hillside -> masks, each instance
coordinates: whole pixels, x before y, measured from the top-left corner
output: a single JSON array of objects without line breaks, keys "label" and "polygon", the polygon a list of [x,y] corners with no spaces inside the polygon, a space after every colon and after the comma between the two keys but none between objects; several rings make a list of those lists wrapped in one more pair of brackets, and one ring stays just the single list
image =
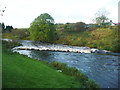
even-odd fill
[{"label": "hillside", "polygon": [[70,45],[79,46],[87,46],[93,48],[103,49],[115,52],[119,52],[119,50],[118,50],[120,45],[118,37],[118,27],[112,27],[112,29],[108,28],[98,28],[94,30],[90,30],[79,32],[73,32],[58,30],[57,32],[59,36],[59,39],[56,41],[54,42],[57,43]]}]

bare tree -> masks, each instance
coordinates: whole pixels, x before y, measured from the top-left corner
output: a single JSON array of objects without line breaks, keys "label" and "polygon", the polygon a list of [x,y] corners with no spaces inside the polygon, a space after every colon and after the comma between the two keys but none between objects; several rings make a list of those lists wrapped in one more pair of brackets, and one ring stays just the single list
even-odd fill
[{"label": "bare tree", "polygon": [[110,19],[108,18],[109,12],[105,9],[101,8],[103,9],[99,9],[95,14],[95,19],[92,20],[94,21],[98,24],[104,23],[108,20]]}]

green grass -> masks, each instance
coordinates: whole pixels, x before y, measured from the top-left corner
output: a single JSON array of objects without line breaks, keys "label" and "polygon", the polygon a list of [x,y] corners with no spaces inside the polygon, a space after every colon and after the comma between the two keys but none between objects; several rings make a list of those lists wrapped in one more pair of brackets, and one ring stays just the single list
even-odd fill
[{"label": "green grass", "polygon": [[45,64],[44,64],[40,61],[28,58],[28,57],[17,54],[13,54],[8,52],[3,47],[3,54],[2,58],[3,62],[3,88],[80,88],[80,83],[77,81],[72,77],[59,72],[56,70],[50,67],[49,65]]},{"label": "green grass", "polygon": [[93,48],[103,49],[115,52],[120,52],[119,50],[120,48],[120,44],[118,36],[118,27],[113,27],[112,29],[108,28],[99,28],[94,30],[81,32],[74,32],[60,31],[61,30],[57,31],[57,32],[59,36],[59,40],[55,41],[55,43],[65,44],[69,45],[80,46],[87,46]]}]

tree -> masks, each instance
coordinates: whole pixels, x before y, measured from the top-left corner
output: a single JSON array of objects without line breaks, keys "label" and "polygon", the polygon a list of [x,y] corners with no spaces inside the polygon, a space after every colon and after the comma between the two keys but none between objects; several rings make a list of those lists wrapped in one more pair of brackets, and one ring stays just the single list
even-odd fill
[{"label": "tree", "polygon": [[95,19],[93,19],[96,23],[97,24],[102,24],[106,22],[108,20],[109,20],[108,16],[109,12],[105,9],[102,9],[98,10],[98,11],[95,15]]},{"label": "tree", "polygon": [[10,33],[13,28],[12,26],[6,26],[6,29],[5,29],[7,33],[9,31]]},{"label": "tree", "polygon": [[32,40],[39,41],[48,41],[49,42],[54,40],[55,30],[54,19],[52,18],[53,17],[48,14],[48,13],[44,13],[42,14],[36,18],[35,19],[31,24],[29,30],[30,28],[30,35],[32,39]]},{"label": "tree", "polygon": [[2,23],[2,24],[2,28],[4,31],[5,27],[4,23]]}]

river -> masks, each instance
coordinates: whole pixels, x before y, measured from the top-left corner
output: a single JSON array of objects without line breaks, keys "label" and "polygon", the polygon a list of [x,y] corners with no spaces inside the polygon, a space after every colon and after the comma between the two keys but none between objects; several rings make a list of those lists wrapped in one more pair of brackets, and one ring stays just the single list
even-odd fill
[{"label": "river", "polygon": [[[112,53],[112,52],[108,54],[92,53],[81,53],[69,52],[51,51],[50,50],[48,51],[31,50],[27,50],[13,49],[14,52],[19,52],[21,54],[27,55],[29,57],[50,62],[53,61],[58,61],[66,64],[71,67],[75,67],[79,70],[86,74],[89,78],[93,79],[94,81],[100,85],[100,87],[105,88],[118,88],[119,86],[119,80],[118,76],[120,76],[118,72],[120,71],[120,64],[119,59],[120,53]],[[34,41],[25,40],[21,40],[19,41],[23,46],[21,47],[28,47],[35,46],[41,48],[39,47],[46,46],[50,46],[51,48],[51,44],[47,43],[33,42]],[[75,47],[69,46],[67,47],[71,47],[73,48]],[[63,45],[59,45],[57,46],[61,46]],[[83,46],[82,48],[84,48]]]}]

